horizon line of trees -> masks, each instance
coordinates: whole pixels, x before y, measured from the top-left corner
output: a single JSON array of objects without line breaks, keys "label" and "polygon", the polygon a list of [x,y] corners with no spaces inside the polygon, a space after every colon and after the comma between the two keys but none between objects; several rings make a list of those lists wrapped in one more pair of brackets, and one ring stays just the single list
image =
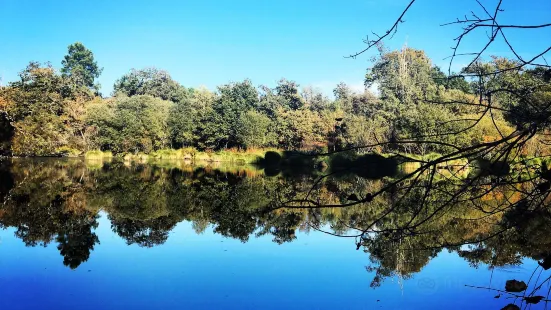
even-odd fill
[{"label": "horizon line of trees", "polygon": [[[78,42],[70,45],[59,72],[50,65],[31,62],[19,75],[20,79],[0,88],[0,154],[22,156],[45,156],[78,155],[90,150],[107,150],[117,153],[145,153],[168,148],[193,147],[202,150],[269,148],[292,150],[334,151],[358,146],[375,145],[366,151],[419,153],[444,152],[452,146],[460,147],[494,139],[515,129],[515,118],[505,112],[482,118],[472,126],[465,126],[483,112],[476,104],[469,105],[464,102],[477,102],[483,85],[460,76],[448,76],[435,66],[422,50],[407,48],[397,51],[389,51],[381,47],[365,77],[365,93],[355,93],[343,82],[334,89],[334,100],[309,87],[301,89],[295,81],[281,79],[274,88],[263,86],[255,87],[249,79],[219,86],[215,92],[202,88],[188,88],[173,80],[168,72],[154,68],[133,69],[115,82],[112,97],[102,98],[96,80],[102,72],[90,50]],[[522,69],[488,77],[485,82],[489,85],[518,83],[549,84],[549,73]],[[495,57],[490,61],[463,70],[469,72],[515,66],[515,61]],[[412,138],[423,138],[440,141],[436,144],[402,144],[398,142]],[[494,104],[511,106],[515,104],[504,97],[494,100]],[[368,91],[369,87],[378,87],[378,95]]]}]

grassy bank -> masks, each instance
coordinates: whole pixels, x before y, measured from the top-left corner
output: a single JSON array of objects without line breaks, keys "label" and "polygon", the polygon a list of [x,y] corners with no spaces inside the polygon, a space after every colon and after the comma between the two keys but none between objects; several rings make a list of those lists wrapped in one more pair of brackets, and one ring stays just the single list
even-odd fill
[{"label": "grassy bank", "polygon": [[[120,154],[114,155],[110,152],[94,151],[86,152],[85,157],[89,168],[101,168],[104,163],[114,161],[124,162],[128,166],[135,164],[150,164],[162,167],[186,170],[200,168],[238,172],[263,170],[266,175],[291,174],[310,174],[339,172],[352,173],[370,179],[378,179],[386,177],[395,177],[415,172],[424,163],[437,159],[443,155],[432,153],[424,155],[404,154],[372,154],[359,155],[352,152],[344,152],[323,156],[315,156],[297,152],[268,149],[259,149],[243,151],[237,150],[224,150],[216,152],[205,152],[190,148],[185,148],[176,150],[168,149],[155,151],[149,154]],[[521,164],[534,172],[544,166],[549,166],[549,158],[524,158],[503,166],[497,166],[480,159],[474,160],[458,159],[437,163],[436,168],[435,179],[450,178],[467,178],[470,174],[502,176],[509,174],[524,174],[519,171]],[[430,170],[424,170],[423,173],[430,173]]]},{"label": "grassy bank", "polygon": [[85,156],[86,160],[96,160],[115,159],[122,160],[126,162],[133,162],[142,163],[159,162],[182,161],[192,163],[227,163],[239,165],[253,164],[258,162],[268,152],[284,153],[280,151],[271,149],[259,149],[243,151],[235,150],[223,150],[215,152],[209,151],[199,151],[193,148],[184,148],[179,150],[167,149],[160,150],[147,154],[141,153],[133,154],[129,153],[113,155],[111,152],[103,152],[98,150],[86,152]]},{"label": "grassy bank", "polygon": [[113,158],[113,156],[112,152],[109,151],[103,152],[99,150],[92,150],[94,151],[89,151],[85,153],[85,159],[90,160],[101,160],[109,158]]}]

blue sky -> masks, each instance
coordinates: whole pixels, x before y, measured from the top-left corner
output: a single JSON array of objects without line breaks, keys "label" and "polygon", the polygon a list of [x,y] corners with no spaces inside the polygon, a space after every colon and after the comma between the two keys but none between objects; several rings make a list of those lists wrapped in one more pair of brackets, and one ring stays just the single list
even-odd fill
[{"label": "blue sky", "polygon": [[[49,61],[58,68],[68,45],[79,40],[93,51],[98,62],[105,69],[99,81],[106,96],[111,92],[113,82],[132,68],[157,67],[169,71],[174,79],[187,86],[194,87],[203,85],[211,89],[228,82],[250,78],[255,84],[272,86],[282,77],[297,81],[303,86],[311,85],[329,93],[338,82],[343,81],[356,88],[361,87],[365,70],[369,65],[370,53],[353,60],[343,57],[363,48],[362,39],[372,31],[382,33],[394,20],[410,0],[365,0],[333,1],[293,0],[267,1],[255,0],[211,1],[161,0],[156,1],[126,0],[73,1],[57,0],[0,0],[0,74],[5,82],[14,80],[30,60]],[[483,15],[475,0],[418,0],[406,17],[398,33],[387,45],[391,48],[400,48],[406,41],[408,46],[424,49],[437,65],[447,64],[443,58],[450,55],[453,39],[459,32],[458,27],[438,27],[443,23],[454,20],[473,10]],[[503,0],[502,20],[526,24],[549,22],[551,14],[551,0]],[[519,47],[520,55],[530,55],[548,46],[551,33],[550,29],[529,32],[509,31],[511,41]],[[484,43],[484,32],[479,32],[466,41],[464,52],[470,51]],[[508,55],[506,47],[498,42],[488,50],[488,54]],[[458,59],[453,70],[469,62],[465,59]],[[481,0],[490,8],[497,0]]]}]

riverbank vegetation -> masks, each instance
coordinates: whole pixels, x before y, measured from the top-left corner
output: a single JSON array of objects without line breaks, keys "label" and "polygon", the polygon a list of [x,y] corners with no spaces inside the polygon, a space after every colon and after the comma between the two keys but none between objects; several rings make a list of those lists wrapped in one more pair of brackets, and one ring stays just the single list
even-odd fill
[{"label": "riverbank vegetation", "polygon": [[[49,64],[30,63],[20,74],[20,79],[0,88],[1,149],[2,155],[25,156],[97,156],[99,150],[120,157],[148,155],[153,158],[174,158],[225,152],[230,149],[242,151],[241,157],[273,150],[294,150],[324,152],[364,146],[362,152],[403,153],[425,155],[432,152],[441,153],[482,142],[494,141],[512,132],[535,112],[504,94],[491,99],[494,109],[489,114],[478,102],[485,87],[502,85],[511,89],[530,86],[537,90],[530,94],[532,102],[544,104],[551,94],[550,74],[546,71],[531,69],[514,69],[516,61],[496,57],[487,62],[477,62],[462,71],[502,72],[487,77],[483,82],[448,76],[435,66],[423,51],[410,48],[390,52],[382,47],[365,77],[366,91],[357,94],[343,83],[335,86],[333,99],[312,88],[302,88],[291,80],[281,79],[274,88],[254,85],[250,80],[238,81],[219,86],[216,91],[200,88],[189,88],[178,83],[165,71],[153,68],[133,69],[115,82],[112,97],[101,97],[96,80],[102,70],[94,59],[93,53],[80,43],[70,45],[59,71]],[[537,156],[548,153],[540,143],[525,145],[524,152]],[[407,143],[422,139],[432,143]]]}]

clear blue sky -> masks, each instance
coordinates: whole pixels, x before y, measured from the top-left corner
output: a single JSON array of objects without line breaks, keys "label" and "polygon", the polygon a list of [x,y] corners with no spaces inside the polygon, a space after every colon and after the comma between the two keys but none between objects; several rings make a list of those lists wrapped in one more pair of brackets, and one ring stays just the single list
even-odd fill
[{"label": "clear blue sky", "polygon": [[[369,65],[369,54],[354,60],[343,57],[363,48],[362,38],[373,31],[381,33],[391,24],[410,0],[359,0],[339,1],[287,0],[273,1],[251,0],[217,1],[207,0],[133,1],[0,0],[0,72],[5,82],[14,80],[30,60],[49,61],[58,68],[68,45],[79,40],[93,51],[100,66],[105,67],[100,80],[103,93],[107,95],[111,92],[113,82],[131,69],[153,66],[168,70],[175,79],[186,86],[194,87],[204,85],[213,90],[219,84],[250,78],[255,83],[271,86],[282,77],[297,81],[303,86],[310,85],[323,89],[327,94],[341,80],[356,88],[361,87],[365,70]],[[439,27],[439,25],[469,13],[472,8],[482,15],[481,11],[474,0],[418,0],[406,17],[397,35],[387,45],[391,48],[398,48],[406,42],[412,47],[424,49],[437,65],[444,65],[455,36],[459,33],[457,27]],[[551,21],[551,0],[504,0],[503,21],[514,20],[518,23],[532,24]],[[510,30],[511,39],[522,55],[529,55],[550,44],[551,34],[549,29],[524,33]],[[465,42],[465,52],[483,43],[484,36],[482,32]],[[497,44],[489,50],[489,54],[508,55],[504,44]],[[469,61],[458,59],[455,70]],[[498,0],[482,0],[489,7]]]}]

